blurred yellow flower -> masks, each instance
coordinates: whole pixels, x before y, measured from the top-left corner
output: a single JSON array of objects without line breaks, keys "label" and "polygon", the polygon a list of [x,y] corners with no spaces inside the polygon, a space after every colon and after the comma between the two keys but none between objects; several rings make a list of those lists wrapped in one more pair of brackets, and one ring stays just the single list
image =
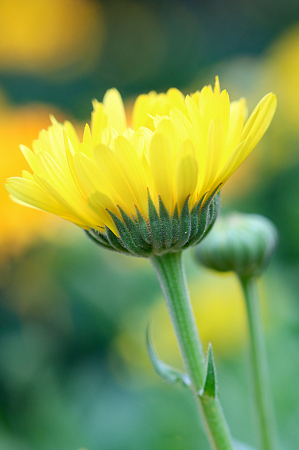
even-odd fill
[{"label": "blurred yellow flower", "polygon": [[72,76],[78,70],[86,70],[89,66],[88,62],[95,59],[95,56],[99,54],[102,44],[104,32],[101,4],[93,0],[0,0],[0,27],[1,31],[0,44],[0,70],[11,69],[22,71],[52,72],[60,68],[65,68],[71,65],[72,69],[67,75]]},{"label": "blurred yellow flower", "polygon": [[267,81],[270,80],[271,84],[276,87],[280,102],[280,114],[284,114],[286,125],[294,127],[295,125],[298,129],[299,121],[299,86],[298,82],[299,72],[299,26],[297,25],[294,27],[289,29],[275,42],[270,51],[270,58],[268,62],[268,72]]},{"label": "blurred yellow flower", "polygon": [[[218,356],[224,358],[231,358],[242,348],[247,335],[246,314],[241,290],[234,274],[216,274],[210,271],[204,271],[198,281],[193,281],[190,286],[190,292],[195,318],[205,350],[211,340],[214,352]],[[159,356],[162,360],[176,367],[181,367],[181,360],[174,333],[166,307],[165,302],[157,300],[150,310],[142,311],[131,311],[124,321],[123,329],[113,342],[112,353],[120,355],[130,369],[134,371],[139,368],[152,371],[144,343],[144,335],[147,323],[150,317],[152,340]]]},{"label": "blurred yellow flower", "polygon": [[29,106],[16,109],[8,107],[3,101],[0,104],[0,128],[1,156],[0,177],[2,181],[0,188],[0,210],[1,214],[0,231],[1,258],[8,252],[19,249],[22,244],[42,233],[49,233],[49,227],[43,226],[50,220],[38,210],[20,210],[19,206],[10,200],[4,187],[4,183],[7,177],[12,171],[19,170],[24,166],[23,158],[18,149],[18,143],[22,141],[29,144],[40,128],[48,125],[49,121],[49,112],[46,106]]},{"label": "blurred yellow flower", "polygon": [[[148,190],[157,208],[160,196],[168,212],[172,215],[176,204],[179,212],[188,197],[190,210],[208,192],[212,193],[219,185],[223,185],[259,141],[269,126],[276,108],[276,97],[272,94],[266,95],[259,103],[245,124],[246,107],[244,98],[231,104],[226,90],[221,92],[219,82],[216,77],[215,87],[205,86],[201,91],[185,97],[174,88],[165,95],[151,94],[137,99],[133,114],[133,124],[137,129],[128,128],[123,102],[117,90],[113,89],[105,94],[103,103],[93,102],[94,110],[92,114],[91,127],[85,126],[83,140],[81,144],[72,125],[68,121],[61,125],[53,118],[53,125],[46,131],[41,131],[38,139],[33,142],[33,151],[23,145],[21,149],[33,172],[23,171],[23,178],[10,178],[7,182],[7,189],[16,201],[59,215],[85,229],[92,228],[105,234],[105,226],[119,236],[108,210],[122,219],[118,206],[131,217],[136,217],[136,207],[148,221]],[[152,129],[145,127],[154,104],[155,117],[151,116]]]}]

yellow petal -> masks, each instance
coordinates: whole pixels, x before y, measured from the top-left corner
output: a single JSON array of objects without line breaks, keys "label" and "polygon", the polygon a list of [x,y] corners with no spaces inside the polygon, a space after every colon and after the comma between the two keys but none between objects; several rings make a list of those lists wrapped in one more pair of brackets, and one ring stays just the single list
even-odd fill
[{"label": "yellow petal", "polygon": [[[162,133],[155,133],[150,143],[149,160],[153,178],[157,194],[160,195],[163,202],[170,214],[172,214],[175,205],[174,188],[174,164],[172,150],[168,140]],[[153,199],[157,207],[157,199]]]},{"label": "yellow petal", "polygon": [[170,88],[167,92],[166,97],[167,95],[167,100],[169,101],[169,105],[170,107],[174,107],[178,109],[184,113],[185,115],[188,114],[185,103],[185,98],[181,91],[175,88]]},{"label": "yellow petal", "polygon": [[34,181],[33,176],[32,174],[25,170],[23,170],[22,173],[22,177],[25,179],[32,181]]},{"label": "yellow petal", "polygon": [[64,129],[64,134],[65,148],[69,169],[70,174],[83,198],[86,198],[86,194],[87,194],[86,190],[83,185],[81,181],[77,175],[74,164],[74,159],[73,155],[71,151],[71,147],[69,139],[67,134],[65,130]]},{"label": "yellow petal", "polygon": [[186,139],[190,139],[194,142],[195,146],[199,146],[200,142],[198,137],[193,127],[190,122],[182,112],[175,108],[173,108],[170,113],[170,116],[173,122],[176,132],[179,137],[179,140],[178,145],[181,145]]},{"label": "yellow petal", "polygon": [[230,156],[224,165],[219,171],[212,184],[210,190],[213,191],[220,183],[224,184],[231,176],[241,164],[245,158],[251,141],[251,137],[249,135],[246,140],[242,141],[232,154]]},{"label": "yellow petal", "polygon": [[94,161],[84,154],[82,153],[75,155],[74,160],[74,167],[78,177],[80,181],[83,185],[88,197],[89,195],[97,190],[101,190],[104,188],[103,184],[103,179],[102,174],[100,170]]},{"label": "yellow petal", "polygon": [[229,127],[230,117],[230,101],[229,96],[226,90],[223,90],[220,95],[219,104],[219,116],[221,119],[223,123],[225,134],[227,135]]},{"label": "yellow petal", "polygon": [[65,121],[64,124],[64,128],[67,134],[71,144],[70,148],[73,155],[75,152],[80,142],[78,136],[74,127],[69,121]]},{"label": "yellow petal", "polygon": [[92,105],[93,103],[93,109],[94,109],[91,116],[91,127],[92,147],[95,147],[99,142],[100,144],[101,135],[103,131],[104,128],[108,125],[108,121],[107,114],[105,111],[103,104],[98,102],[97,100],[93,100]]},{"label": "yellow petal", "polygon": [[112,232],[118,236],[118,232],[112,219],[107,210],[108,209],[118,215],[120,214],[118,210],[116,211],[115,205],[112,202],[110,198],[101,192],[96,191],[88,197],[88,204],[91,209],[97,214],[102,221],[102,223],[108,226]]},{"label": "yellow petal", "polygon": [[149,146],[153,133],[152,131],[145,127],[140,127],[132,136],[130,140],[130,141],[134,148],[139,158],[142,160],[143,156],[145,156],[148,160],[149,156]]},{"label": "yellow petal", "polygon": [[[76,223],[79,224],[77,218],[71,214],[46,192],[43,188],[33,181],[17,177],[15,177],[7,180],[6,188],[13,198],[15,198],[21,202],[27,204],[36,208],[59,216]],[[80,226],[83,226],[83,222],[80,222]]]},{"label": "yellow petal", "polygon": [[168,116],[161,118],[157,124],[156,129],[157,132],[162,134],[168,139],[169,143],[173,150],[177,147],[178,143],[178,139],[179,137],[173,123],[173,119],[172,121]]},{"label": "yellow petal", "polygon": [[108,147],[102,144],[99,145],[94,148],[94,158],[102,174],[103,179],[108,191],[112,193],[111,195],[119,197],[119,204],[129,215],[131,211],[135,211],[135,205],[137,202],[136,198],[131,188],[123,171],[119,160],[116,154]]},{"label": "yellow petal", "polygon": [[34,174],[34,181],[41,187],[54,199],[70,214],[76,217],[79,221],[83,223],[88,227],[97,228],[98,226],[98,219],[94,213],[89,209],[87,203],[81,199],[75,196],[71,199],[65,196],[60,192],[46,179],[40,175]]},{"label": "yellow petal", "polygon": [[137,201],[136,205],[144,215],[147,215],[148,211],[147,188],[143,168],[136,152],[134,148],[130,142],[123,136],[119,136],[115,141],[115,149],[123,171],[132,190],[134,194]]},{"label": "yellow petal", "polygon": [[23,145],[20,145],[20,148],[25,158],[33,172],[37,172],[39,169],[37,160],[35,154],[27,147]]},{"label": "yellow petal", "polygon": [[100,141],[97,145],[101,143],[109,147],[114,148],[114,142],[116,138],[118,135],[117,131],[112,127],[110,126],[108,126],[103,129],[103,130]]},{"label": "yellow petal", "polygon": [[148,94],[143,94],[138,96],[134,104],[132,116],[132,126],[134,130],[138,130],[137,129],[142,126],[151,127],[153,122],[149,115],[151,113],[153,102],[157,95],[156,92],[151,92]]},{"label": "yellow petal", "polygon": [[90,128],[88,124],[86,124],[84,128],[83,139],[83,143],[90,148],[92,147],[92,141]]},{"label": "yellow petal", "polygon": [[219,78],[217,75],[215,78],[214,93],[217,94],[218,97],[220,94],[220,87]]},{"label": "yellow petal", "polygon": [[223,156],[227,159],[237,147],[240,144],[243,127],[244,120],[243,116],[239,116],[239,117],[235,125],[235,127],[231,132],[229,138],[227,138],[226,143],[226,148]]},{"label": "yellow petal", "polygon": [[114,88],[107,91],[104,96],[103,103],[108,116],[108,125],[112,127],[120,134],[127,128],[127,124],[124,106],[121,96],[117,89]]},{"label": "yellow petal", "polygon": [[255,109],[245,125],[243,133],[241,139],[243,140],[249,133],[252,138],[251,143],[248,150],[248,154],[255,147],[264,134],[268,128],[271,122],[275,112],[277,104],[277,100],[274,94],[270,93],[263,98],[259,103]]},{"label": "yellow petal", "polygon": [[203,120],[198,107],[195,102],[193,98],[186,96],[186,104],[191,122],[197,135],[199,142],[200,147],[202,147],[205,145],[205,141],[207,136],[205,136],[206,134],[204,131],[204,125]]},{"label": "yellow petal", "polygon": [[224,150],[225,146],[225,134],[223,124],[220,118],[212,119],[210,124],[208,136],[207,151],[207,157],[205,169],[205,177],[201,189],[204,191],[208,191],[211,184],[214,178],[218,172],[218,169],[222,154]]},{"label": "yellow petal", "polygon": [[[198,174],[198,165],[196,157],[196,152],[193,144],[191,140],[186,140],[181,146],[178,152],[177,159],[176,181],[177,189],[177,201],[179,210],[181,209],[188,196],[192,196],[195,190],[197,184]],[[193,207],[192,202],[190,197],[189,207]]]}]

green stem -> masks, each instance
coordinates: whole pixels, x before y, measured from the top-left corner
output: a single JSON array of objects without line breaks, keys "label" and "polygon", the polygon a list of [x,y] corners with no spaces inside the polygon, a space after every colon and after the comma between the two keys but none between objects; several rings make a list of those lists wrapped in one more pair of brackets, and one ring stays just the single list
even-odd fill
[{"label": "green stem", "polygon": [[155,256],[151,258],[152,263],[157,273],[171,319],[185,367],[189,375],[192,382],[192,387],[195,395],[210,444],[213,450],[233,450],[233,446],[232,439],[221,408],[218,398],[207,398],[198,394],[203,387],[206,373],[206,362],[202,347],[195,322],[186,282],[186,278],[182,258],[182,251],[178,252],[170,253],[160,256]]},{"label": "green stem", "polygon": [[277,437],[272,399],[268,371],[265,340],[264,336],[262,318],[258,290],[255,277],[240,277],[240,281],[243,289],[247,311],[250,346],[250,351],[255,400],[257,409],[257,416],[259,424],[261,441],[263,450],[273,450],[277,449]]}]

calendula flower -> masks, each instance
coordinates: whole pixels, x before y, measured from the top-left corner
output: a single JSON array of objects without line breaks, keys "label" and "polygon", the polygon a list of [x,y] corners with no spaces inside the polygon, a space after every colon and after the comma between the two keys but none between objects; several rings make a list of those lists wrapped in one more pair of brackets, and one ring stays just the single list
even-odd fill
[{"label": "calendula flower", "polygon": [[15,200],[60,216],[87,230],[102,246],[139,256],[149,256],[177,250],[199,242],[210,228],[215,219],[217,210],[217,199],[215,195],[255,146],[268,128],[276,108],[276,97],[272,94],[265,95],[245,123],[246,103],[244,99],[230,103],[228,94],[225,90],[221,92],[219,82],[216,77],[215,87],[205,86],[201,91],[185,97],[175,88],[164,94],[151,93],[137,98],[133,111],[132,129],[127,122],[124,106],[118,91],[114,89],[107,92],[102,103],[94,101],[90,127],[86,124],[82,143],[69,121],[59,125],[53,118],[53,125],[46,131],[41,131],[37,140],[32,143],[33,151],[26,147],[20,147],[34,174],[25,171],[22,178],[10,178],[7,183],[7,189]]}]

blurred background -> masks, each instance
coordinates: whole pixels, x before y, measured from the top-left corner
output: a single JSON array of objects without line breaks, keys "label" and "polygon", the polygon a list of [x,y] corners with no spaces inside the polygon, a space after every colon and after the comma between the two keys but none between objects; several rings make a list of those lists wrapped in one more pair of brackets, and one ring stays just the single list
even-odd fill
[{"label": "blurred background", "polygon": [[[273,90],[278,96],[278,109],[269,131],[253,153],[222,190],[223,210],[261,213],[275,222],[280,234],[280,244],[274,261],[260,283],[273,390],[282,449],[298,450],[299,391],[298,384],[299,360],[299,51],[299,2],[295,0],[164,1],[28,0],[0,0],[0,270],[0,450],[141,450],[207,450],[208,445],[200,426],[191,394],[179,386],[168,386],[155,375],[145,349],[145,327],[151,318],[154,344],[161,358],[177,367],[181,364],[157,280],[148,261],[118,255],[97,248],[74,226],[50,215],[12,203],[4,187],[5,177],[19,175],[27,167],[18,147],[20,143],[30,146],[40,129],[48,127],[50,112],[60,120],[67,117],[79,127],[89,120],[92,98],[101,100],[107,88],[118,87],[129,109],[138,93],[154,90],[161,91],[174,86],[187,93],[213,82],[216,74],[233,99],[247,97],[250,112],[264,94]],[[214,348],[222,403],[233,434],[238,439],[255,446],[255,425],[251,419],[252,397],[246,372],[246,328],[243,305],[238,284],[233,275],[217,275],[195,265],[191,249],[185,252],[188,281],[198,324],[205,348],[210,339]]]}]

